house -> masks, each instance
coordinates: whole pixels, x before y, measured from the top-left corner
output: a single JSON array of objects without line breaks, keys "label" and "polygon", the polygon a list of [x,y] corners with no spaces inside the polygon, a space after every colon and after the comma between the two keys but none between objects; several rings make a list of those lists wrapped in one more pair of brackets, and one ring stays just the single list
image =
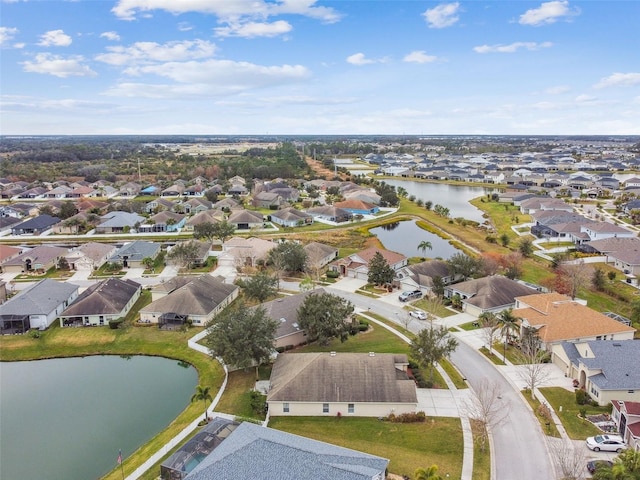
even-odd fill
[{"label": "house", "polygon": [[634,401],[614,400],[611,402],[613,407],[611,417],[617,428],[617,430],[630,448],[640,451],[640,401]]},{"label": "house", "polygon": [[593,223],[589,223],[581,227],[581,231],[587,235],[590,241],[600,240],[610,238],[637,238],[637,234],[631,231],[612,223],[604,222],[595,222]]},{"label": "house", "polygon": [[184,225],[187,219],[185,215],[169,211],[161,211],[151,217],[138,227],[138,231],[143,233],[152,232],[178,232]]},{"label": "house", "polygon": [[144,268],[143,259],[148,258],[155,259],[159,254],[161,250],[160,244],[140,240],[128,243],[119,248],[109,260],[108,262],[120,264],[125,268]]},{"label": "house", "polygon": [[4,234],[6,231],[7,235],[15,225],[20,223],[21,219],[9,216],[4,216],[0,215],[0,235]]},{"label": "house", "polygon": [[434,278],[440,278],[442,285],[448,285],[455,281],[461,280],[463,276],[459,274],[452,276],[450,272],[449,266],[446,261],[434,259],[415,264],[408,265],[398,270],[396,275],[396,279],[404,289],[410,290],[419,289],[424,289],[428,291],[432,291],[434,286]]},{"label": "house", "polygon": [[21,254],[23,250],[21,248],[0,244],[0,271],[2,271],[2,267],[3,263],[10,261],[16,258]]},{"label": "house", "polygon": [[115,254],[117,247],[112,244],[107,244],[95,242],[87,242],[73,249],[65,255],[70,269],[75,270],[95,270],[100,268],[111,257]]},{"label": "house", "polygon": [[161,196],[164,197],[172,197],[181,196],[183,193],[185,188],[184,185],[177,183],[163,190],[162,189]]},{"label": "house", "polygon": [[245,266],[255,267],[261,262],[265,262],[268,256],[269,251],[277,246],[275,242],[255,237],[251,237],[247,239],[240,237],[233,237],[223,244],[223,252],[218,257],[218,265],[231,267],[235,268]]},{"label": "house", "polygon": [[462,300],[463,311],[476,316],[479,316],[486,312],[498,313],[515,306],[516,297],[530,295],[538,292],[537,290],[501,275],[491,275],[454,284],[445,287],[443,295],[447,298],[451,298],[457,294]]},{"label": "house", "polygon": [[353,215],[345,210],[336,207],[334,206],[326,205],[324,206],[313,207],[306,210],[306,212],[317,220],[325,222],[340,223],[349,221],[353,219]]},{"label": "house", "polygon": [[278,225],[285,227],[292,227],[308,225],[313,223],[313,217],[304,211],[298,210],[292,207],[288,207],[270,214],[270,221]]},{"label": "house", "polygon": [[40,245],[23,252],[19,255],[9,260],[5,261],[2,265],[3,271],[7,273],[21,273],[36,272],[43,273],[53,268],[57,268],[60,261],[67,252],[67,249],[60,247],[44,245]]},{"label": "house", "polygon": [[134,197],[139,194],[141,190],[141,186],[134,182],[129,182],[120,187],[118,191],[118,195],[122,197]]},{"label": "house", "polygon": [[249,194],[249,190],[243,185],[239,184],[233,184],[228,190],[227,194],[234,196],[246,196]]},{"label": "house", "polygon": [[379,212],[379,207],[371,203],[361,200],[352,198],[344,201],[334,203],[334,207],[339,208],[348,212],[354,215],[373,215]]},{"label": "house", "polygon": [[140,296],[142,287],[139,283],[127,279],[109,278],[90,286],[79,295],[72,304],[59,315],[60,327],[75,326],[99,326],[108,325],[110,321],[125,318]]},{"label": "house", "polygon": [[233,209],[237,209],[242,208],[240,202],[230,197],[226,197],[214,203],[213,208],[226,211],[229,211]]},{"label": "house", "polygon": [[257,208],[267,208],[275,210],[288,203],[283,199],[283,197],[276,193],[264,191],[262,191],[253,196],[252,205]]},{"label": "house", "polygon": [[614,267],[628,276],[629,280],[633,277],[640,277],[640,238],[622,238],[609,238],[587,242],[582,245],[580,250],[590,253],[598,253],[606,256],[607,263],[613,263]]},{"label": "house", "polygon": [[249,230],[253,228],[262,228],[264,225],[264,220],[262,214],[258,212],[246,210],[240,210],[236,211],[233,211],[229,217],[228,222],[236,227],[237,230]]},{"label": "house", "polygon": [[161,211],[172,211],[179,203],[179,201],[169,199],[160,197],[149,202],[145,206],[145,212],[150,214],[153,213],[157,213]]},{"label": "house", "polygon": [[23,333],[33,328],[43,330],[50,326],[54,321],[78,296],[78,286],[67,282],[60,282],[50,279],[44,279],[28,287],[0,306],[0,334],[6,334]]},{"label": "house", "polygon": [[120,211],[113,211],[101,216],[101,223],[98,224],[95,229],[96,234],[126,233],[137,226],[143,223],[146,219],[143,217],[135,213]]},{"label": "house", "polygon": [[183,212],[187,214],[194,215],[202,212],[207,211],[213,208],[213,203],[203,198],[191,198],[187,201],[182,203],[181,205]]},{"label": "house", "polygon": [[151,288],[152,302],[164,297],[172,292],[185,285],[192,281],[194,277],[188,276],[176,276],[167,280],[154,285]]},{"label": "house", "polygon": [[380,253],[392,269],[396,271],[407,265],[408,261],[407,257],[399,253],[383,249],[372,247],[353,254],[345,258],[334,261],[329,268],[334,271],[338,272],[343,276],[356,278],[366,280],[368,279],[368,267],[370,262],[376,253]]},{"label": "house", "polygon": [[278,355],[273,366],[270,379],[270,387],[267,397],[270,416],[335,416],[339,413],[346,416],[383,417],[390,414],[415,413],[417,406],[416,384],[408,375],[408,360],[405,354],[347,353],[323,352],[325,353],[288,353]]},{"label": "house", "polygon": [[517,297],[513,315],[520,319],[521,337],[525,327],[534,327],[544,347],[549,351],[553,345],[564,341],[571,342],[582,342],[596,340],[624,340],[633,339],[635,329],[587,307],[567,296],[557,293],[548,293]]},{"label": "house", "polygon": [[306,332],[299,327],[297,312],[309,295],[326,293],[322,287],[305,292],[287,296],[280,298],[261,304],[269,317],[278,322],[278,326],[274,340],[274,347],[278,349],[288,349],[306,343]]},{"label": "house", "polygon": [[[188,240],[179,242],[173,247],[168,247],[168,254],[170,254],[172,249],[180,245],[186,244],[195,246],[192,257],[188,259],[188,264],[184,266],[196,267],[201,266],[206,264],[208,260],[211,247],[210,243],[192,239]],[[172,261],[171,259],[168,261]]]},{"label": "house", "polygon": [[0,304],[3,304],[7,299],[7,289],[6,282],[0,280]]},{"label": "house", "polygon": [[296,480],[316,478],[321,479],[360,480],[385,480],[389,461],[383,458],[258,425],[248,422],[243,422],[234,430],[206,457],[186,476],[184,480],[204,480],[225,479],[229,480],[262,479]]},{"label": "house", "polygon": [[337,248],[318,242],[312,242],[303,246],[303,248],[307,255],[306,264],[307,268],[314,270],[318,270],[327,265],[338,257],[339,250]]},{"label": "house", "polygon": [[168,327],[185,324],[188,320],[197,326],[206,326],[208,322],[218,314],[238,296],[239,286],[227,284],[208,274],[204,274],[164,296],[144,307],[140,311],[140,322],[157,324],[161,327]]},{"label": "house", "polygon": [[225,213],[221,210],[207,210],[198,213],[187,219],[183,228],[183,231],[188,232],[194,231],[195,226],[205,223],[215,223],[225,220]]},{"label": "house", "polygon": [[39,235],[50,229],[55,225],[60,222],[60,218],[44,214],[15,225],[11,229],[12,235]]},{"label": "house", "polygon": [[601,406],[605,406],[615,400],[640,401],[640,341],[631,340],[611,340],[568,342],[563,342],[553,345],[551,349],[553,363],[559,367],[567,377],[577,380],[579,388],[584,389],[592,399]]}]

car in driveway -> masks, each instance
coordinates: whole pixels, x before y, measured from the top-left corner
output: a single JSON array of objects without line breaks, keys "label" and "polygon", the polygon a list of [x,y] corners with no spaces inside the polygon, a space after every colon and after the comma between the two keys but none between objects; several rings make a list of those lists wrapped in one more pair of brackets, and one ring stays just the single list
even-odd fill
[{"label": "car in driveway", "polygon": [[409,314],[410,316],[415,318],[419,320],[427,320],[427,314],[424,312],[420,310],[413,310],[409,312]]},{"label": "car in driveway", "polygon": [[404,302],[421,298],[423,294],[420,290],[415,290],[411,291],[406,291],[402,292],[399,296],[399,301]]},{"label": "car in driveway", "polygon": [[598,435],[593,437],[588,437],[586,440],[586,444],[589,449],[597,452],[602,451],[620,452],[627,447],[622,437],[618,435]]},{"label": "car in driveway", "polygon": [[608,460],[592,460],[588,462],[587,463],[587,469],[590,474],[594,474],[596,470],[600,468],[610,468],[613,464],[614,463]]}]

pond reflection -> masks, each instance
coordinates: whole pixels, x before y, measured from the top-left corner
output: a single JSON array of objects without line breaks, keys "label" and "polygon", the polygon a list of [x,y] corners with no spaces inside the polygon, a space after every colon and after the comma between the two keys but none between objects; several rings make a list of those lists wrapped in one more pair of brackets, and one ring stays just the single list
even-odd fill
[{"label": "pond reflection", "polygon": [[[456,253],[462,252],[450,244],[449,241],[438,236],[421,228],[413,221],[403,221],[374,228],[369,231],[373,234],[376,235],[386,249],[400,253],[408,257],[442,258],[446,260]],[[418,247],[422,242],[429,242],[433,248],[421,250]],[[394,226],[391,228],[386,228],[390,225]]]}]

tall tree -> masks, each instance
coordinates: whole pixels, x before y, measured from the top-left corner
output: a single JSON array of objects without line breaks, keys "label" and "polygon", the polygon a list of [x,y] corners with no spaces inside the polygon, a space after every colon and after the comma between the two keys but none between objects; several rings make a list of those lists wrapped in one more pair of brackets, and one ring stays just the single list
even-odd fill
[{"label": "tall tree", "polygon": [[207,386],[205,387],[198,385],[196,388],[196,392],[192,395],[191,400],[192,403],[198,401],[203,401],[205,406],[204,411],[204,420],[207,421],[207,402],[211,402],[213,399],[210,393],[210,387]]},{"label": "tall tree", "polygon": [[520,242],[518,246],[518,249],[521,254],[525,257],[531,257],[532,254],[534,249],[532,240],[528,238],[523,238]]},{"label": "tall tree", "polygon": [[524,381],[530,391],[531,399],[535,398],[535,390],[549,377],[550,373],[546,365],[549,355],[547,351],[542,348],[542,344],[535,330],[531,327],[524,328],[522,347],[518,355],[520,364],[517,374],[520,379]]},{"label": "tall tree", "polygon": [[298,322],[301,328],[306,331],[308,340],[311,341],[317,341],[321,345],[327,345],[331,339],[336,338],[343,342],[348,338],[350,325],[349,318],[354,310],[354,306],[347,300],[334,294],[324,293],[312,293],[307,296],[297,312]]},{"label": "tall tree", "polygon": [[479,443],[481,451],[484,452],[492,430],[504,422],[508,418],[509,412],[508,406],[503,403],[501,399],[502,395],[500,384],[483,379],[478,386],[472,390],[472,395],[464,402],[464,408],[468,417],[470,418],[475,440]]},{"label": "tall tree", "polygon": [[395,275],[395,272],[380,252],[376,252],[368,264],[368,282],[377,285],[381,285],[391,283]]},{"label": "tall tree", "polygon": [[461,275],[465,279],[473,277],[480,273],[482,270],[482,261],[469,256],[463,253],[456,253],[450,257],[447,261],[448,266],[451,276]]},{"label": "tall tree", "polygon": [[249,297],[254,299],[261,303],[270,298],[275,296],[277,292],[278,278],[264,271],[262,271],[247,279],[241,279],[236,282],[238,285],[244,289],[244,293]]},{"label": "tall tree", "polygon": [[422,251],[423,254],[423,256],[427,249],[428,250],[432,250],[433,247],[432,246],[431,242],[424,240],[420,242],[418,246],[418,250]]},{"label": "tall tree", "polygon": [[175,246],[170,249],[167,255],[167,259],[171,262],[183,268],[188,267],[198,259],[198,255],[200,251],[200,243],[194,240],[178,242]]},{"label": "tall tree", "polygon": [[582,261],[572,264],[563,263],[557,270],[557,274],[564,281],[559,283],[567,286],[568,291],[561,291],[558,293],[564,293],[575,299],[578,294],[579,290],[588,286],[592,275],[590,266]]},{"label": "tall tree", "polygon": [[281,266],[282,269],[289,272],[302,272],[304,269],[307,255],[302,244],[294,241],[284,241],[269,251],[268,258],[268,262],[276,266]]},{"label": "tall tree", "polygon": [[279,323],[270,317],[263,307],[247,308],[243,302],[239,302],[233,306],[228,307],[213,320],[208,328],[205,342],[213,357],[220,357],[225,364],[234,366],[238,368],[247,368],[255,364],[257,379],[258,375],[258,367],[262,364],[268,362],[274,349],[274,337]]},{"label": "tall tree", "polygon": [[611,467],[606,466],[598,467],[593,476],[593,480],[640,480],[640,452],[630,448],[624,450],[615,458]]},{"label": "tall tree", "polygon": [[483,312],[478,318],[480,325],[483,330],[482,334],[487,344],[487,347],[490,354],[492,353],[492,347],[500,330],[500,326],[498,318],[496,314],[492,312]]},{"label": "tall tree", "polygon": [[433,368],[442,358],[447,357],[457,348],[458,344],[457,340],[449,335],[448,329],[444,326],[440,326],[436,328],[427,328],[420,331],[413,340],[410,346],[411,354],[414,359],[421,367],[429,369],[431,382],[433,382]]},{"label": "tall tree", "polygon": [[210,222],[204,222],[198,225],[194,226],[194,238],[204,238],[211,242],[216,239],[223,243],[235,233],[235,226],[224,220],[216,223]]},{"label": "tall tree", "polygon": [[503,354],[504,358],[506,358],[506,347],[512,335],[518,331],[518,324],[519,318],[514,315],[512,309],[505,309],[500,312],[497,317],[499,326],[500,326],[500,331],[504,339]]},{"label": "tall tree", "polygon": [[438,474],[438,470],[439,470],[438,466],[434,464],[427,468],[419,468],[415,470],[414,474],[415,480],[442,480],[442,477]]}]

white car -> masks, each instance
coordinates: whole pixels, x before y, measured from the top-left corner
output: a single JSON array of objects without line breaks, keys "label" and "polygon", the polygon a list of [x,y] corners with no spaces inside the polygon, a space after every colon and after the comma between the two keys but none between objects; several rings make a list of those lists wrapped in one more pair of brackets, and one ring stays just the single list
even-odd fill
[{"label": "white car", "polygon": [[427,320],[427,316],[426,313],[420,310],[413,310],[409,312],[409,314],[410,316],[415,318],[419,320]]},{"label": "white car", "polygon": [[623,438],[617,435],[597,435],[597,436],[586,438],[586,444],[589,449],[597,452],[600,451],[604,451],[621,452],[626,446]]}]

